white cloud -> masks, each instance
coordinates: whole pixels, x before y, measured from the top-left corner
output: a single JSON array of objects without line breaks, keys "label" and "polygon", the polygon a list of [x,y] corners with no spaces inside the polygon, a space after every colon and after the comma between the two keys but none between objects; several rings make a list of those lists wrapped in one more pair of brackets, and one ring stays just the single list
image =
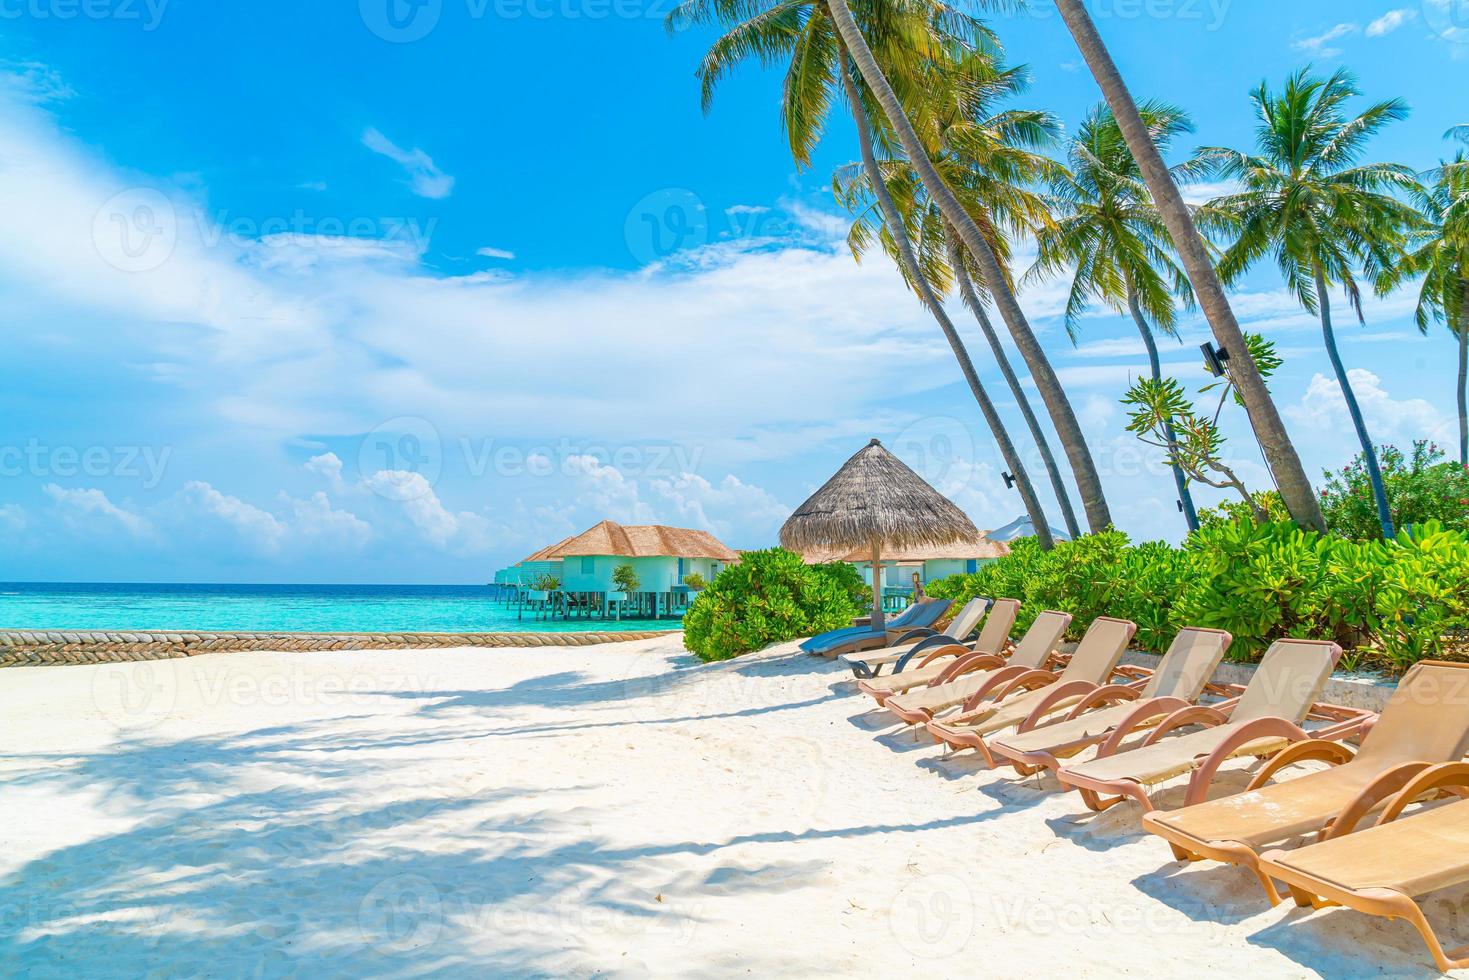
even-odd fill
[{"label": "white cloud", "polygon": [[476,254],[479,256],[494,259],[512,260],[516,257],[513,251],[487,246],[477,250]]},{"label": "white cloud", "polygon": [[442,549],[462,554],[485,552],[496,544],[499,528],[483,515],[470,511],[451,512],[442,502],[426,477],[421,473],[396,470],[380,470],[363,481],[365,487],[396,506],[409,523],[430,543]]},{"label": "white cloud", "polygon": [[332,451],[311,457],[303,466],[304,469],[321,477],[326,480],[330,489],[335,493],[340,493],[344,488],[344,482],[342,478],[343,464],[340,458]]},{"label": "white cloud", "polygon": [[394,143],[378,130],[370,127],[363,133],[362,142],[367,148],[401,165],[408,173],[410,186],[414,194],[429,199],[445,199],[452,193],[454,178],[443,173],[423,150],[416,147],[411,150],[405,150]]},{"label": "white cloud", "polygon": [[80,519],[96,520],[106,526],[119,527],[132,537],[139,538],[151,537],[155,531],[149,521],[141,515],[113,503],[101,489],[65,489],[53,483],[43,486],[44,493],[54,501],[66,519],[74,524]]},{"label": "white cloud", "polygon": [[[1379,376],[1365,369],[1353,368],[1346,372],[1374,443],[1396,442],[1400,444],[1423,438],[1445,440],[1451,435],[1451,422],[1430,402],[1418,398],[1394,399],[1383,387]],[[1318,373],[1312,377],[1299,403],[1285,409],[1288,418],[1321,431],[1336,431],[1350,434],[1352,430],[1343,395],[1335,378]]]},{"label": "white cloud", "polygon": [[699,475],[684,472],[675,479],[654,479],[649,482],[650,489],[660,501],[660,521],[708,530],[720,537],[729,537],[735,530],[736,521],[746,534],[763,532],[773,539],[774,533],[792,510],[764,488],[744,482],[731,474],[716,484]]},{"label": "white cloud", "polygon": [[330,547],[357,549],[364,547],[373,536],[373,529],[368,523],[349,511],[334,508],[326,493],[318,491],[305,500],[293,499],[289,501],[292,511],[293,525],[305,541],[319,541]]},{"label": "white cloud", "polygon": [[1377,37],[1385,35],[1394,31],[1405,24],[1417,18],[1418,11],[1411,8],[1401,8],[1389,11],[1369,24],[1365,31],[1366,37]]},{"label": "white cloud", "polygon": [[1360,25],[1352,22],[1339,23],[1317,36],[1298,39],[1292,42],[1292,48],[1323,58],[1333,57],[1341,53],[1341,49],[1329,46],[1332,42],[1360,32]]},{"label": "white cloud", "polygon": [[233,496],[222,493],[205,481],[189,481],[179,492],[175,499],[175,516],[190,521],[201,519],[217,522],[234,531],[250,548],[268,554],[278,551],[286,534],[286,526],[272,514]]},{"label": "white cloud", "polygon": [[0,506],[0,532],[9,535],[17,535],[26,529],[28,525],[28,516],[24,508],[17,504],[5,504]]}]

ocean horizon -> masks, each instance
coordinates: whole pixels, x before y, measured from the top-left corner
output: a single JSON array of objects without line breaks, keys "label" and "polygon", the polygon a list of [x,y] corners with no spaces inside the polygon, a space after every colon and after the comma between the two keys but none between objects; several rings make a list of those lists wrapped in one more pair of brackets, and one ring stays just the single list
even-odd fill
[{"label": "ocean horizon", "polygon": [[0,629],[141,631],[396,632],[573,632],[679,628],[679,616],[657,619],[543,619],[496,598],[488,585],[373,584],[0,582]]}]

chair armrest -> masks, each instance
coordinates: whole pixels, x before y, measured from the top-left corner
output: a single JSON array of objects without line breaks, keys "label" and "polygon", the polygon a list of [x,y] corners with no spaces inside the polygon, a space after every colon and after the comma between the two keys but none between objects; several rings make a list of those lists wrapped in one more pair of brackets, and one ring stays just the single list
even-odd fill
[{"label": "chair armrest", "polygon": [[1180,728],[1196,725],[1211,727],[1228,723],[1228,714],[1216,706],[1188,705],[1175,711],[1160,722],[1148,736],[1143,745],[1153,744],[1169,733]]},{"label": "chair armrest", "polygon": [[902,632],[898,639],[891,645],[900,645],[904,643],[925,639],[937,635],[937,631],[929,628],[913,628]]},{"label": "chair armrest", "polygon": [[1148,681],[1153,675],[1153,669],[1131,665],[1119,664],[1113,669],[1113,675],[1129,678],[1135,681]]},{"label": "chair armrest", "polygon": [[1452,788],[1463,790],[1469,789],[1469,765],[1461,761],[1440,764],[1428,767],[1411,780],[1389,803],[1378,820],[1378,825],[1386,824],[1397,818],[1409,803],[1428,792]]},{"label": "chair armrest", "polygon": [[1000,683],[987,682],[982,689],[985,693],[984,699],[998,702],[1021,690],[1034,690],[1052,685],[1058,680],[1059,674],[1046,670],[1029,670],[1021,674]]},{"label": "chair armrest", "polygon": [[987,695],[1001,685],[1032,672],[1031,669],[1018,666],[1002,666],[993,669],[981,684],[981,686],[964,701],[961,707],[961,712],[968,712],[977,708],[981,703],[987,699]]},{"label": "chair armrest", "polygon": [[950,681],[962,675],[980,671],[999,670],[1005,668],[1005,663],[1003,659],[991,654],[975,653],[970,653],[958,657],[955,663],[946,668],[930,686],[936,686]]},{"label": "chair armrest", "polygon": [[1109,756],[1116,754],[1122,742],[1144,723],[1160,716],[1164,716],[1164,720],[1194,706],[1180,698],[1171,696],[1162,696],[1137,702],[1133,708],[1101,744],[1096,753],[1097,758]]},{"label": "chair armrest", "polygon": [[1108,684],[1096,688],[1070,709],[1067,720],[1071,720],[1092,709],[1106,705],[1113,705],[1136,700],[1140,697],[1140,691],[1130,685]]},{"label": "chair armrest", "polygon": [[1069,698],[1080,698],[1102,689],[1098,685],[1082,680],[1052,684],[1027,717],[1018,727],[1018,732],[1024,732],[1038,726],[1043,719],[1056,712],[1061,702]]},{"label": "chair armrest", "polygon": [[1270,781],[1276,773],[1287,767],[1307,760],[1324,761],[1334,765],[1342,765],[1356,756],[1353,751],[1339,742],[1320,738],[1311,738],[1304,741],[1294,743],[1275,755],[1255,775],[1245,787],[1244,792],[1256,790]]},{"label": "chair armrest", "polygon": [[1194,769],[1185,799],[1185,806],[1203,802],[1207,799],[1208,790],[1220,766],[1232,756],[1241,746],[1262,738],[1285,738],[1292,742],[1303,741],[1309,738],[1306,732],[1285,718],[1267,717],[1254,719],[1233,727],[1226,738]]},{"label": "chair armrest", "polygon": [[[1326,824],[1321,834],[1322,841],[1351,834],[1363,818],[1385,800],[1391,797],[1395,798],[1427,770],[1434,767],[1429,762],[1415,761],[1397,765],[1380,774],[1339,811],[1336,817]],[[1416,792],[1403,800],[1403,807],[1427,790],[1418,787]]]},{"label": "chair armrest", "polygon": [[961,657],[972,652],[969,647],[962,644],[954,643],[951,639],[944,642],[930,645],[921,648],[916,647],[903,656],[894,667],[893,672],[897,673],[907,668],[908,664],[916,659],[920,668],[938,659],[951,656]]}]

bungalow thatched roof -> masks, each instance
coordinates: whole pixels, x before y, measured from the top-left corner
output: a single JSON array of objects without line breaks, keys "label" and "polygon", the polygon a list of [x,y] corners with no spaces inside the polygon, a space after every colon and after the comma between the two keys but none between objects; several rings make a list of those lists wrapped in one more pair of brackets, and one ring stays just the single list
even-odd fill
[{"label": "bungalow thatched roof", "polygon": [[975,541],[981,533],[959,508],[873,439],[791,515],[780,531],[781,545],[797,552],[846,552],[864,550],[870,559],[875,542],[886,553],[927,546],[942,546],[957,541]]},{"label": "bungalow thatched roof", "polygon": [[706,558],[727,562],[736,562],[739,555],[706,531],[658,525],[622,525],[612,521],[603,521],[587,530],[540,550],[525,558],[522,562],[547,561],[584,556]]},{"label": "bungalow thatched roof", "polygon": [[[985,531],[975,537],[957,540],[943,545],[919,545],[888,550],[884,548],[883,561],[898,564],[918,564],[932,560],[982,560],[1002,558],[1010,553],[1010,547],[1003,542],[992,540]],[[859,549],[824,549],[805,552],[804,557],[807,563],[813,564],[833,562],[871,562],[871,547]]]}]

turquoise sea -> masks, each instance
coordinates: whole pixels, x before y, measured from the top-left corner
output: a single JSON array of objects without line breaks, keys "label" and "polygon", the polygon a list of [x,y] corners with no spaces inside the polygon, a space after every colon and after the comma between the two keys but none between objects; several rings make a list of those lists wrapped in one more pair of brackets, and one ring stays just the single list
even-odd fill
[{"label": "turquoise sea", "polygon": [[493,597],[486,586],[274,585],[38,583],[0,583],[0,629],[347,632],[542,632],[675,629],[681,626],[677,616],[660,620],[538,619],[528,611],[522,619],[514,608]]}]

